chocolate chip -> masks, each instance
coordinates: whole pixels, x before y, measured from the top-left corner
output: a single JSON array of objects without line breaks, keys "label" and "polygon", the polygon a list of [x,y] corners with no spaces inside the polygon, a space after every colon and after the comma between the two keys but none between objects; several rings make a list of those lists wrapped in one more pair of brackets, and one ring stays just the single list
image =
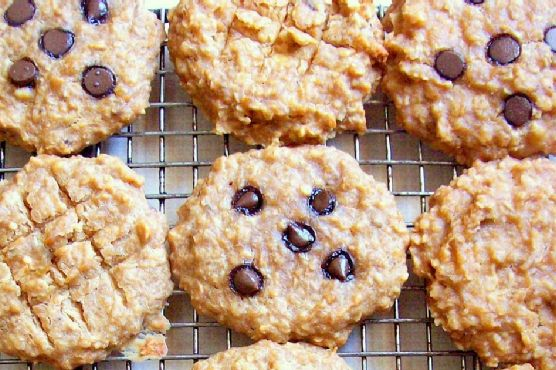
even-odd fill
[{"label": "chocolate chip", "polygon": [[33,0],[14,0],[5,12],[4,17],[5,21],[11,26],[18,27],[22,25],[33,18],[36,10],[36,7]]},{"label": "chocolate chip", "polygon": [[232,208],[239,212],[249,216],[255,215],[257,213],[262,209],[263,203],[263,198],[262,194],[259,189],[252,186],[247,186],[242,189],[236,192],[232,200]]},{"label": "chocolate chip", "polygon": [[522,94],[516,94],[507,98],[505,102],[504,111],[504,116],[509,124],[515,127],[520,127],[524,125],[529,122],[532,117],[533,105],[530,99],[526,96]]},{"label": "chocolate chip", "polygon": [[328,279],[334,279],[338,280],[342,282],[346,282],[354,278],[354,274],[355,268],[353,260],[351,256],[347,251],[341,250],[337,250],[329,255],[323,264],[322,267],[324,274]]},{"label": "chocolate chip", "polygon": [[10,67],[8,71],[8,76],[11,83],[17,87],[21,88],[24,87],[34,87],[37,78],[39,73],[38,69],[32,60],[28,58],[24,58],[13,63]]},{"label": "chocolate chip", "polygon": [[442,77],[448,80],[453,81],[461,77],[464,73],[466,69],[466,63],[460,55],[454,51],[450,50],[445,50],[437,54],[435,61],[435,68],[438,74]]},{"label": "chocolate chip", "polygon": [[87,22],[91,24],[96,25],[102,24],[107,22],[109,15],[109,8],[106,0],[82,0],[81,3],[82,10]]},{"label": "chocolate chip", "polygon": [[551,48],[552,52],[556,52],[556,26],[552,26],[546,30],[544,40]]},{"label": "chocolate chip", "polygon": [[309,206],[316,214],[320,216],[327,215],[331,214],[334,210],[336,205],[336,198],[333,193],[323,189],[314,189],[309,199]]},{"label": "chocolate chip", "polygon": [[243,297],[253,297],[261,291],[263,287],[264,279],[261,273],[251,264],[244,264],[234,268],[230,273],[229,281],[230,287],[234,292]]},{"label": "chocolate chip", "polygon": [[116,77],[110,69],[100,66],[88,67],[83,73],[82,78],[82,87],[88,94],[96,98],[103,98],[113,93],[117,82]]},{"label": "chocolate chip", "polygon": [[309,251],[316,240],[316,235],[314,230],[310,226],[300,223],[294,222],[296,223],[290,223],[286,229],[283,234],[283,240],[288,248],[295,253],[305,253]]},{"label": "chocolate chip", "polygon": [[41,49],[48,55],[52,58],[56,59],[60,58],[66,54],[70,51],[74,44],[75,39],[75,35],[71,32],[63,29],[52,29],[45,32],[41,37],[39,43]]},{"label": "chocolate chip", "polygon": [[466,0],[467,3],[475,5],[479,5],[484,3],[484,0]]},{"label": "chocolate chip", "polygon": [[487,53],[488,57],[492,63],[499,65],[506,65],[514,62],[518,59],[521,54],[521,46],[519,42],[512,36],[508,34],[503,34],[495,37],[491,39],[488,45],[487,49]]}]

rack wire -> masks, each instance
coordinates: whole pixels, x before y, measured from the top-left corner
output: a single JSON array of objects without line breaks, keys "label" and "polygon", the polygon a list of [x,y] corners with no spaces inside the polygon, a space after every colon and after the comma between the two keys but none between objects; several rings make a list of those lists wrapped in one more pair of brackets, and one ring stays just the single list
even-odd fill
[{"label": "rack wire", "polygon": [[[152,101],[145,117],[105,142],[89,149],[87,154],[97,155],[102,152],[118,156],[139,173],[145,176],[147,197],[152,206],[167,214],[171,224],[176,222],[176,210],[190,194],[197,181],[207,174],[215,157],[249,149],[229,136],[216,136],[210,130],[211,126],[182,91],[169,61],[166,43],[161,48],[159,68],[153,87]],[[376,315],[362,323],[352,334],[346,346],[339,351],[354,370],[479,370],[483,368],[474,353],[457,350],[442,331],[434,326],[426,301],[424,282],[412,275],[391,311]],[[427,210],[428,199],[437,187],[447,183],[461,171],[451,160],[421,144],[395,125],[395,111],[380,93],[367,104],[368,129],[364,135],[343,134],[328,143],[352,154],[365,171],[387,184],[389,190],[394,194],[409,228],[413,227],[414,218]],[[138,364],[115,354],[102,363],[92,365],[92,369],[186,369],[215,352],[250,343],[248,339],[201,316],[191,307],[187,296],[183,291],[175,290],[165,311],[171,322],[171,329],[168,334],[169,354],[161,360]],[[17,148],[1,143],[0,148],[0,179],[9,178],[23,166],[29,157]],[[0,355],[0,370],[26,369],[31,370],[36,366]],[[167,8],[154,11],[167,24]],[[380,15],[384,15],[384,8],[380,8]]]}]

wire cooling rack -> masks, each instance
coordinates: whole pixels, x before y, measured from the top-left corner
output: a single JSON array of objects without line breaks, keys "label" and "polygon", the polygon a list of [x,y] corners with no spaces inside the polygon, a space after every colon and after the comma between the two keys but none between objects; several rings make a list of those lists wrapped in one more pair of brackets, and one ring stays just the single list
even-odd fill
[{"label": "wire cooling rack", "polygon": [[[169,61],[166,44],[161,49],[159,70],[153,85],[152,101],[146,115],[137,122],[105,142],[88,149],[85,154],[96,155],[101,152],[117,156],[146,178],[146,191],[150,204],[166,214],[171,225],[175,224],[177,209],[189,195],[198,180],[207,174],[215,158],[250,148],[228,136],[217,136],[211,133],[211,126],[181,89]],[[457,350],[440,328],[435,327],[425,300],[424,282],[412,275],[390,311],[373,316],[355,329],[346,345],[339,351],[353,369],[370,370],[478,370],[482,367],[475,354]],[[389,190],[393,193],[409,227],[413,227],[414,218],[426,210],[428,199],[439,186],[447,183],[461,171],[451,160],[423,145],[395,125],[395,112],[380,93],[366,105],[368,128],[364,135],[343,134],[328,143],[353,155],[365,171],[387,184]],[[208,318],[200,316],[191,306],[185,292],[175,290],[164,312],[172,325],[168,335],[169,354],[163,360],[134,363],[114,354],[102,363],[92,365],[92,370],[103,369],[174,369],[187,370],[196,362],[206,358],[213,353],[251,343],[247,338],[222,327]],[[17,148],[1,143],[0,148],[0,178],[11,178],[27,161],[30,156]],[[0,355],[0,370],[43,368]],[[167,8],[154,11],[167,24]],[[380,8],[379,15],[383,16],[385,8]]]}]

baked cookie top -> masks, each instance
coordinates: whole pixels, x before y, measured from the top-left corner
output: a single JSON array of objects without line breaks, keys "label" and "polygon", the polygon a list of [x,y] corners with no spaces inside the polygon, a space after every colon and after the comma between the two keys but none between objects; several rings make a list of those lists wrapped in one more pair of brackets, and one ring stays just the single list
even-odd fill
[{"label": "baked cookie top", "polygon": [[506,369],[507,370],[534,370],[534,369],[530,364],[526,364],[524,365],[516,365]]},{"label": "baked cookie top", "polygon": [[293,148],[270,147],[264,150],[255,150],[218,159],[208,177],[197,185],[192,195],[180,209],[178,225],[169,234],[172,269],[180,287],[190,294],[193,306],[202,313],[215,318],[221,323],[255,339],[270,339],[277,342],[306,341],[325,347],[339,347],[345,342],[353,326],[376,311],[390,307],[408,276],[406,265],[407,230],[393,198],[385,186],[363,172],[353,158],[338,150],[321,146]]},{"label": "baked cookie top", "polygon": [[448,186],[441,187],[430,200],[430,210],[417,221],[410,248],[416,273],[428,280],[428,291],[430,307],[437,324],[443,326],[459,347],[475,350],[490,367],[500,363],[516,363],[531,362],[539,370],[553,370],[556,363],[554,340],[556,333],[554,303],[556,295],[556,164],[546,159],[521,160],[508,159],[487,163],[480,162]]},{"label": "baked cookie top", "polygon": [[142,189],[143,180],[114,157],[102,155],[94,160],[81,157],[63,158],[43,155],[33,158],[13,179],[0,183],[0,351],[28,361],[49,363],[58,368],[68,369],[102,360],[113,351],[127,349],[126,354],[134,359],[164,355],[166,351],[163,333],[168,329],[168,322],[160,313],[173,288],[165,244],[167,225],[163,215],[149,208]]},{"label": "baked cookie top", "polygon": [[182,0],[170,14],[169,47],[176,71],[193,100],[215,124],[217,134],[231,133],[250,144],[264,144],[321,143],[335,135],[335,130],[353,130],[362,132],[367,128],[363,104],[376,89],[382,74],[380,67],[387,55],[383,45],[383,33],[373,0],[288,0]]},{"label": "baked cookie top", "polygon": [[427,141],[434,147],[453,155],[459,163],[470,164],[476,159],[487,160],[500,159],[508,155],[521,158],[537,154],[556,153],[556,25],[556,2],[552,0],[487,0],[481,1],[453,0],[397,0],[385,21],[386,28],[393,31],[386,36],[386,46],[392,58],[388,64],[383,86],[396,106],[398,120],[409,132]]},{"label": "baked cookie top", "polygon": [[215,355],[208,360],[199,362],[193,366],[193,370],[217,370],[240,369],[269,369],[292,370],[349,370],[350,368],[337,354],[332,351],[302,343],[295,343],[277,344],[270,341],[264,340],[247,347],[237,348],[233,348]]},{"label": "baked cookie top", "polygon": [[133,121],[139,114],[143,114],[147,106],[161,41],[164,33],[161,22],[157,20],[155,15],[142,7],[142,2],[138,0],[75,0],[67,1],[45,0],[0,0],[0,131],[0,139],[9,141],[30,151],[64,155],[78,152],[85,147],[99,142]]}]

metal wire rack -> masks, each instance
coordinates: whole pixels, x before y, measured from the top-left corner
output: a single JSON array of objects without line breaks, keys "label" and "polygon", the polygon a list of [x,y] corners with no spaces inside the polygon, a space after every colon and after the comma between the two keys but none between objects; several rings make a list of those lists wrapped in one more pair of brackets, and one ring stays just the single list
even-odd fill
[{"label": "metal wire rack", "polygon": [[[159,69],[153,85],[152,102],[145,117],[108,140],[88,150],[89,154],[107,153],[118,156],[146,178],[147,197],[152,206],[167,214],[171,225],[176,221],[176,211],[191,192],[197,181],[205,175],[216,157],[249,148],[228,136],[221,137],[210,133],[211,126],[182,91],[169,62],[167,47],[162,45]],[[483,368],[475,354],[457,350],[442,331],[435,327],[425,300],[424,283],[412,274],[391,311],[377,315],[361,324],[353,333],[348,342],[340,352],[353,369],[370,370],[478,370]],[[388,189],[394,194],[409,227],[413,227],[413,219],[427,209],[427,201],[437,187],[449,181],[461,171],[451,160],[421,144],[395,125],[395,111],[380,94],[367,104],[368,128],[365,135],[343,134],[328,143],[352,154],[366,172],[387,183]],[[164,312],[173,324],[168,334],[169,353],[163,360],[144,363],[133,363],[117,355],[112,356],[102,363],[92,365],[92,370],[103,369],[189,369],[196,361],[207,358],[210,354],[235,346],[248,344],[249,340],[196,313],[184,292],[175,290]],[[9,178],[25,164],[30,155],[3,142],[0,146],[0,179]],[[6,370],[39,367],[0,355],[0,370]],[[167,22],[167,8],[154,11],[159,18]],[[380,8],[380,16],[386,9]]]}]

